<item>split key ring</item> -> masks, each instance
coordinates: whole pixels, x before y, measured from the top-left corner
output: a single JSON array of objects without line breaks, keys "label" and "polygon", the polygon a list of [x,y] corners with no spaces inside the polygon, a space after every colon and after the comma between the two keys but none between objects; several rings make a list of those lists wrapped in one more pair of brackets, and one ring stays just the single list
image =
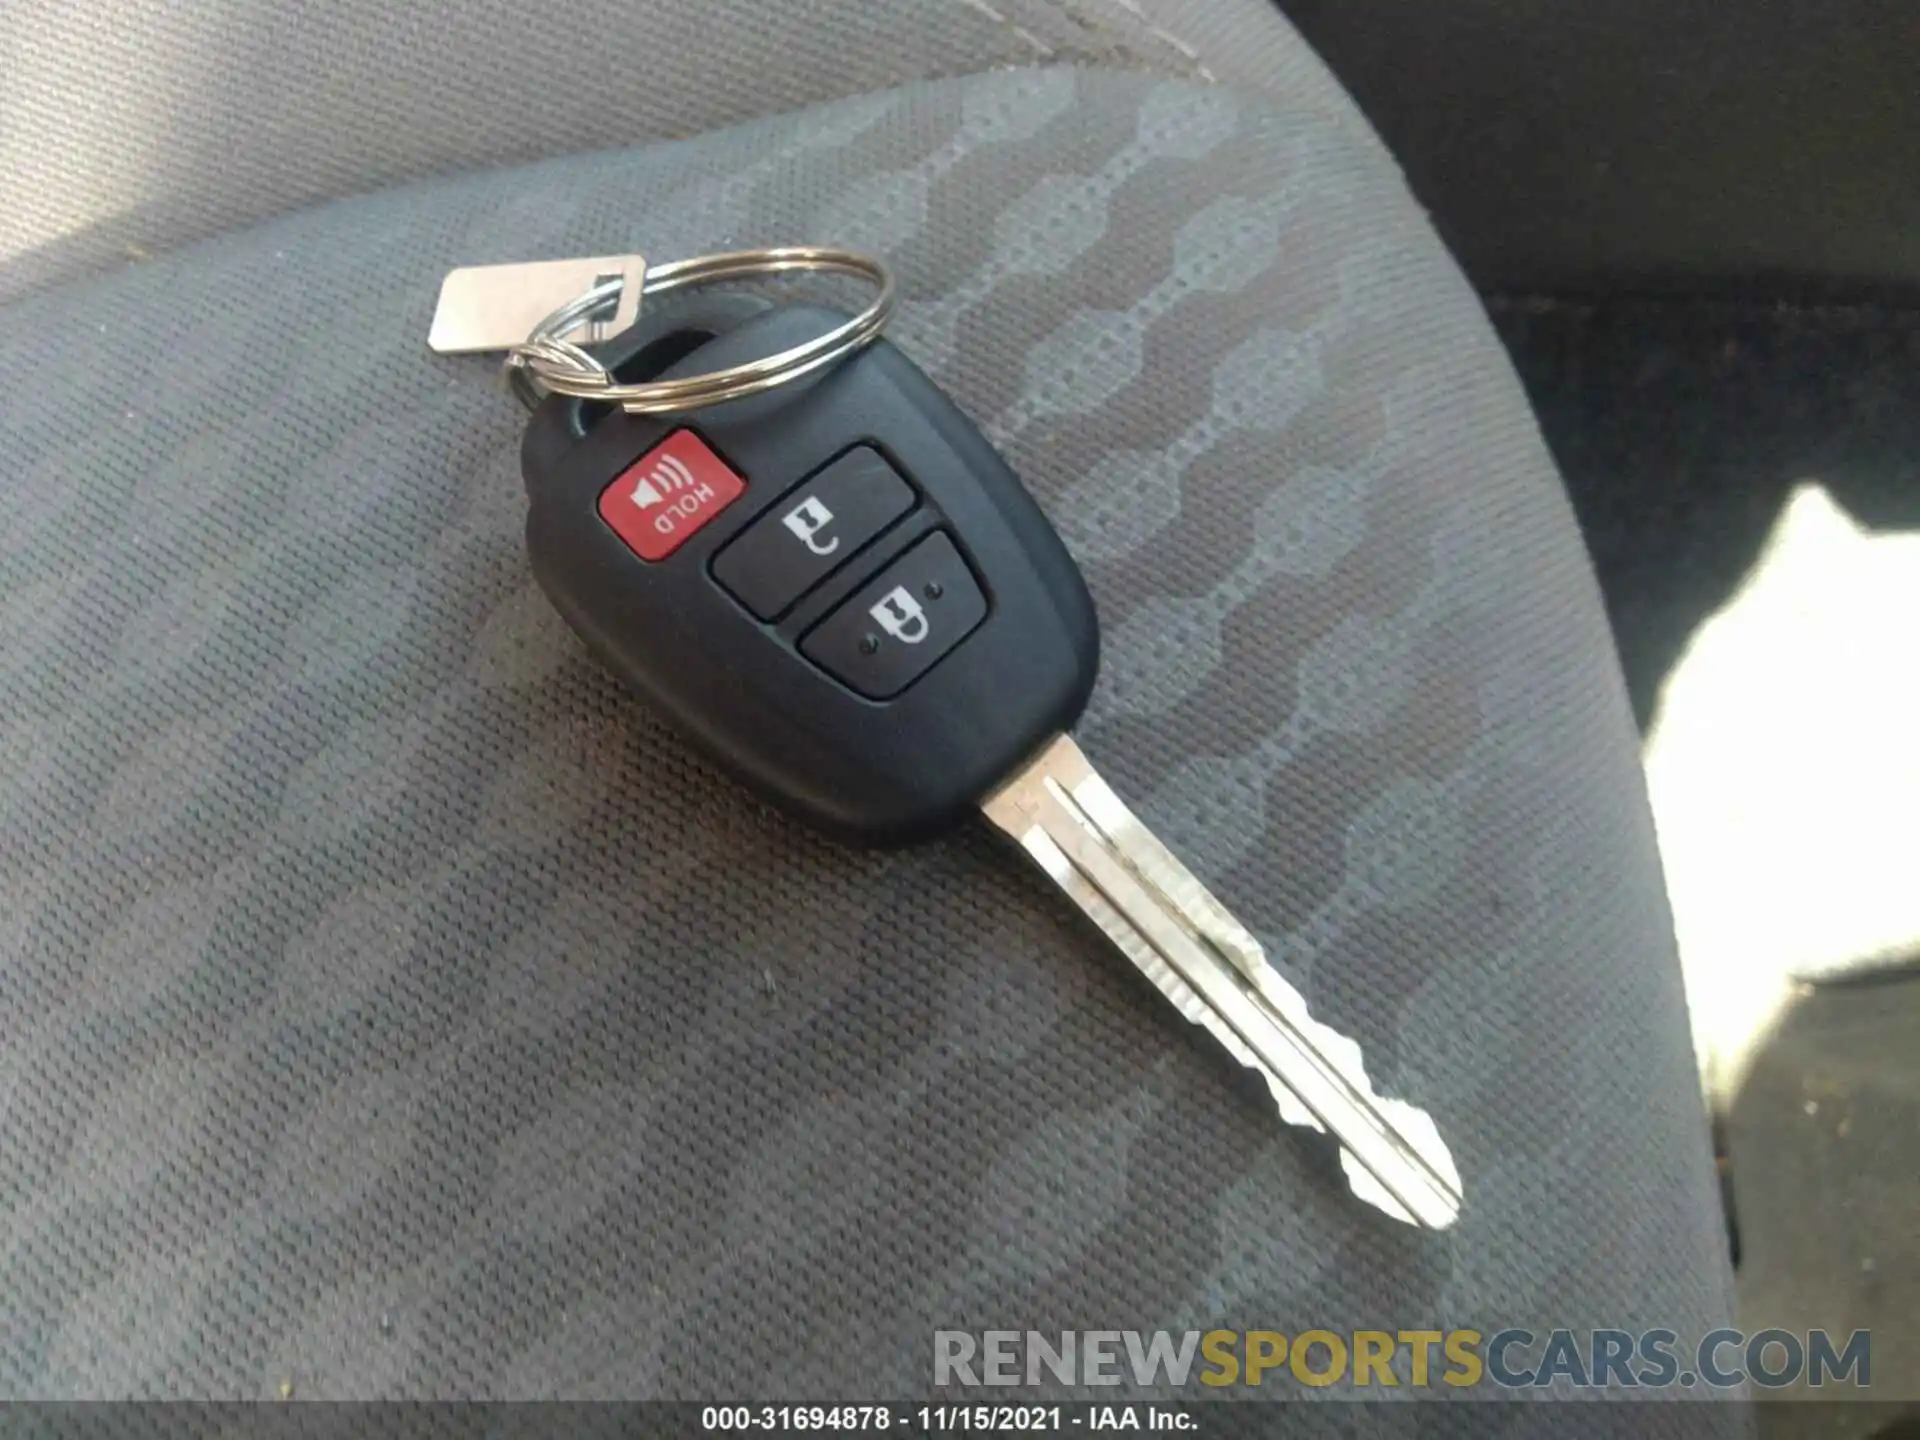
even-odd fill
[{"label": "split key ring", "polygon": [[834,365],[877,339],[896,307],[896,284],[890,271],[880,260],[838,247],[790,246],[711,254],[644,268],[640,291],[643,297],[701,285],[798,273],[831,273],[866,279],[877,291],[865,310],[812,340],[759,359],[692,376],[630,384],[621,383],[610,369],[566,336],[617,309],[627,280],[618,275],[610,276],[542,319],[525,339],[509,348],[506,363],[509,386],[530,410],[550,392],[602,402],[639,415],[677,414],[765,392]]}]

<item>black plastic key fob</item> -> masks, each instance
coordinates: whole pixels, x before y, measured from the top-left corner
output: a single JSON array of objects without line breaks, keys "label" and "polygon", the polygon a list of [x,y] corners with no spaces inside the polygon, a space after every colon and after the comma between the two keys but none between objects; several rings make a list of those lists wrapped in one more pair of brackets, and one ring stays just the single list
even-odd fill
[{"label": "black plastic key fob", "polygon": [[[1082,712],[1098,668],[1098,629],[1087,587],[1057,535],[1005,462],[944,394],[899,351],[882,340],[817,378],[679,418],[607,415],[582,433],[578,404],[555,396],[535,413],[522,450],[534,575],[561,614],[624,681],[686,736],[779,806],[847,840],[899,844],[949,828]],[[768,309],[683,355],[667,374],[695,373],[761,356],[808,340],[844,318],[822,309]]]}]

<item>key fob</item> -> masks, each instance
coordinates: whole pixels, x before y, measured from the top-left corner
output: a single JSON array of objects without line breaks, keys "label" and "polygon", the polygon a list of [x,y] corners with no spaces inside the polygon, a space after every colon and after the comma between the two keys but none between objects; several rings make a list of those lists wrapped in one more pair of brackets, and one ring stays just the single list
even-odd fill
[{"label": "key fob", "polygon": [[[1398,1219],[1442,1230],[1456,1221],[1465,1196],[1458,1171],[1431,1115],[1372,1089],[1357,1044],[1310,1017],[1304,998],[1271,969],[1256,939],[1118,798],[1066,732],[1082,710],[1096,675],[1098,644],[1094,610],[1080,575],[1040,511],[981,434],[901,352],[882,342],[821,376],[677,421],[604,414],[595,425],[576,403],[550,399],[534,416],[523,449],[532,568],[561,613],[635,690],[762,794],[816,825],[854,841],[905,841],[934,833],[981,806],[1180,1011],[1261,1076],[1284,1121],[1334,1133],[1353,1192]],[[839,317],[815,310],[769,310],[716,333],[689,354],[686,334],[641,341],[634,365],[671,364],[680,374],[753,359],[813,338]]]},{"label": "key fob", "polygon": [[[587,425],[580,403],[553,396],[534,413],[521,453],[530,504],[526,532],[533,573],[556,608],[610,668],[686,737],[779,807],[847,841],[897,844],[931,836],[955,824],[1083,711],[1098,668],[1098,631],[1093,604],[1076,566],[1031,496],[975,426],[903,353],[883,339],[826,372],[766,394],[678,417],[642,417],[614,411]],[[673,358],[667,376],[729,366],[807,341],[844,318],[828,310],[791,307],[764,310],[686,351],[671,335],[649,342]]]}]

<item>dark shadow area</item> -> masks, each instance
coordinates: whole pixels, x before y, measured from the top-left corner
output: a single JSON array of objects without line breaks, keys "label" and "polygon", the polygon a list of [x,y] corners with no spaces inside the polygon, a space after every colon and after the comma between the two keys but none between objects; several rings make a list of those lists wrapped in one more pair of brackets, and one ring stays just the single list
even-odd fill
[{"label": "dark shadow area", "polygon": [[1643,733],[1655,712],[1662,683],[1698,625],[1721,607],[1744,579],[1794,483],[1817,478],[1860,523],[1879,531],[1920,529],[1920,310],[1868,306],[1806,307],[1702,301],[1625,300],[1571,303],[1548,299],[1492,297],[1488,309],[1514,360],[1566,482],[1602,586],[1634,706]]},{"label": "dark shadow area", "polygon": [[[1879,1396],[1920,1402],[1920,1119],[1920,979],[1909,975],[1811,988],[1794,1003],[1764,1043],[1731,1108],[1726,1131],[1743,1246],[1739,1323],[1750,1332],[1771,1326],[1827,1329],[1841,1344],[1853,1330],[1872,1331],[1872,1390]],[[1762,1434],[1771,1437],[1920,1434],[1919,1402],[1906,1429],[1879,1430],[1886,1417],[1862,1413],[1859,1425],[1846,1424],[1846,1407],[1766,1406],[1762,1412]],[[1821,1392],[1802,1387],[1781,1392],[1783,1399],[1817,1399]]]},{"label": "dark shadow area", "polygon": [[1914,85],[1920,13],[1911,0],[1828,0],[1816,5],[1747,0],[1616,0],[1568,6],[1491,0],[1279,0],[1282,8],[1345,84],[1386,140],[1447,242],[1482,289],[1596,293],[1756,293],[1856,298],[1920,286],[1920,86]]}]

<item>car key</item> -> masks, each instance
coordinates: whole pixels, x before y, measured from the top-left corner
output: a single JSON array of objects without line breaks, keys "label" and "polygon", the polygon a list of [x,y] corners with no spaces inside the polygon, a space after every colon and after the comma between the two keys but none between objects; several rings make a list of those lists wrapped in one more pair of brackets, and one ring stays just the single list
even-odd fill
[{"label": "car key", "polygon": [[[882,340],[831,370],[780,390],[673,419],[613,413],[588,426],[579,402],[551,396],[535,413],[523,445],[529,554],[539,584],[586,643],[683,734],[771,802],[841,838],[864,843],[903,843],[939,834],[978,809],[1012,838],[1181,1012],[1262,1077],[1285,1121],[1332,1132],[1353,1192],[1400,1220],[1439,1229],[1455,1221],[1464,1199],[1459,1175],[1432,1119],[1412,1105],[1373,1093],[1357,1045],[1311,1018],[1303,998],[1269,966],[1257,941],[1121,802],[1067,732],[1087,703],[1099,661],[1095,610],[1079,571],[1032,498],[973,424],[896,348]],[[738,363],[809,339],[842,319],[830,311],[789,307],[761,311],[685,354],[666,375]]]}]

